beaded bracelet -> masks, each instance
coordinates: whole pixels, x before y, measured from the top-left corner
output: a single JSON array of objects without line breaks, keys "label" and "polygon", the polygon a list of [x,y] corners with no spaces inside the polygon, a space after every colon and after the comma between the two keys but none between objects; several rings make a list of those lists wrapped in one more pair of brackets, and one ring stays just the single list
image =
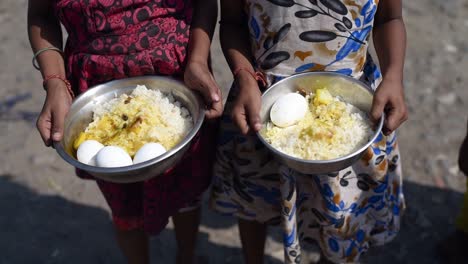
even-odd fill
[{"label": "beaded bracelet", "polygon": [[263,87],[266,87],[267,85],[266,76],[265,78],[264,74],[258,71],[252,72],[250,69],[240,67],[235,69],[233,73],[234,77],[236,77],[239,73],[241,71],[245,71],[251,75],[255,80],[261,83]]},{"label": "beaded bracelet", "polygon": [[61,49],[54,47],[49,47],[38,50],[36,53],[35,53],[32,59],[32,63],[35,69],[40,70],[40,66],[38,65],[37,58],[40,54],[46,51],[53,50],[59,52],[62,56],[63,54],[63,53]]},{"label": "beaded bracelet", "polygon": [[53,74],[55,75],[48,75],[44,78],[43,82],[43,86],[46,91],[47,91],[46,85],[49,80],[54,79],[58,79],[64,82],[70,95],[72,98],[72,100],[75,96],[73,90],[72,90],[70,82],[66,79],[57,74]]}]

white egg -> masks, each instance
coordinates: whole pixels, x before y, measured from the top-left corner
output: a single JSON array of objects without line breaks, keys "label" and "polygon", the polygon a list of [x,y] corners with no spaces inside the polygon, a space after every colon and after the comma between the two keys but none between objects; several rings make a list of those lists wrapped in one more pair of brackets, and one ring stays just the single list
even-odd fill
[{"label": "white egg", "polygon": [[77,150],[77,159],[82,163],[87,164],[92,166],[96,166],[96,155],[103,147],[104,149],[104,145],[94,140],[84,140],[79,146]]},{"label": "white egg", "polygon": [[161,144],[157,143],[147,143],[142,146],[136,153],[134,157],[133,162],[135,164],[143,162],[152,159],[161,155],[165,153],[166,149]]},{"label": "white egg", "polygon": [[297,93],[290,93],[283,96],[276,100],[272,107],[270,111],[270,118],[274,125],[281,127],[286,127],[294,125],[302,119],[305,115],[307,111],[308,107],[307,101],[304,96]]},{"label": "white egg", "polygon": [[115,146],[106,146],[99,151],[96,156],[96,165],[100,167],[121,167],[128,166],[133,164],[132,160],[129,154],[123,149],[119,147]]}]

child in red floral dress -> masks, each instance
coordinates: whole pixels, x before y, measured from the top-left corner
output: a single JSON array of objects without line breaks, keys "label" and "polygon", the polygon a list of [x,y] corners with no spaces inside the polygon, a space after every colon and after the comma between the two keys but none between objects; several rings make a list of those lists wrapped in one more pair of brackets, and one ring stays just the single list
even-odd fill
[{"label": "child in red floral dress", "polygon": [[[78,94],[98,84],[117,79],[145,75],[164,75],[184,79],[188,87],[201,91],[207,104],[207,119],[214,119],[220,116],[222,111],[221,95],[208,66],[208,54],[217,14],[217,0],[137,0],[29,0],[28,26],[31,45],[43,77],[47,94],[43,108],[37,122],[38,129],[45,144],[49,147],[53,141],[60,141],[63,135],[63,123],[73,99],[73,93]],[[149,263],[148,234],[157,234],[166,226],[169,216],[173,217],[178,248],[177,263],[192,263],[194,258],[194,248],[199,222],[199,210],[197,199],[209,185],[213,150],[211,140],[216,132],[216,122],[207,122],[193,143],[190,151],[172,172],[144,182],[129,184],[119,184],[95,180],[111,208],[118,243],[129,263]],[[68,35],[65,51],[62,53],[62,35],[60,23],[66,28]],[[91,178],[79,171],[78,176]]]}]

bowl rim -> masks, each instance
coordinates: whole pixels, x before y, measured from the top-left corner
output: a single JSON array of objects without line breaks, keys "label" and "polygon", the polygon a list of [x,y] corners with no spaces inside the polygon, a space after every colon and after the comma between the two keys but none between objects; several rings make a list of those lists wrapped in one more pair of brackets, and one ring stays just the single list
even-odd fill
[{"label": "bowl rim", "polygon": [[61,141],[54,141],[53,146],[59,155],[63,159],[76,168],[92,173],[105,174],[110,174],[129,173],[140,170],[163,161],[174,155],[188,144],[191,144],[192,139],[197,135],[204,121],[205,117],[204,103],[203,102],[200,95],[193,90],[189,88],[181,81],[171,77],[165,76],[141,76],[137,77],[132,77],[114,80],[90,87],[89,89],[75,98],[74,102],[88,92],[95,88],[98,88],[104,86],[114,85],[117,83],[135,80],[140,80],[145,86],[144,81],[147,80],[162,79],[168,81],[177,83],[183,86],[192,93],[196,100],[199,107],[198,113],[199,117],[188,134],[173,148],[161,155],[149,160],[139,163],[121,167],[101,167],[93,166],[79,162],[78,160],[70,156],[64,149]]},{"label": "bowl rim", "polygon": [[[256,132],[257,136],[263,144],[275,154],[288,159],[291,160],[302,163],[318,165],[319,164],[326,164],[335,163],[343,161],[350,159],[363,152],[380,136],[383,126],[385,115],[383,112],[382,115],[374,131],[372,137],[368,141],[368,142],[358,149],[344,156],[332,159],[326,160],[308,160],[295,157],[288,154],[280,151],[275,148],[262,137],[260,131]],[[341,73],[333,72],[326,72],[316,71],[314,72],[308,72],[295,74],[282,79],[269,87],[262,95],[262,99],[268,92],[271,92],[274,88],[282,83],[292,79],[307,75],[327,75],[342,78],[348,80],[361,86],[365,88],[369,92],[373,95],[375,93],[368,85],[361,81],[350,76]]]}]

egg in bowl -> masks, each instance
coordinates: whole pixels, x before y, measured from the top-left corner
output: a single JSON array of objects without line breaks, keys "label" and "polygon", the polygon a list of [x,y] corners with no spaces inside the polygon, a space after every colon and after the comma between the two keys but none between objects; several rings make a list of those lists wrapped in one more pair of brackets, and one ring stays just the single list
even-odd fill
[{"label": "egg in bowl", "polygon": [[[158,90],[148,89],[144,86],[140,85],[135,88],[131,94],[123,94],[107,102],[97,105],[93,111],[93,121],[77,137],[73,143],[73,147],[77,154],[78,160],[89,165],[107,167],[129,166],[128,158],[148,156],[148,159],[161,154],[177,145],[193,127],[193,121],[188,111],[170,95],[166,95]],[[102,144],[103,149],[107,148],[106,157],[100,158],[101,148],[94,147],[98,144]],[[93,150],[79,150],[89,146],[93,146]],[[138,155],[140,150],[146,153]],[[90,141],[98,143],[87,144]],[[128,157],[121,153],[127,153]],[[158,143],[160,146],[153,145]]]},{"label": "egg in bowl", "polygon": [[[285,122],[293,124],[285,127],[276,125],[273,114],[260,133],[265,141],[277,150],[294,157],[306,160],[329,160],[338,158],[346,155],[354,151],[367,143],[373,132],[370,121],[366,114],[358,108],[341,100],[338,96],[334,96],[325,88],[321,88],[307,94],[303,94],[307,107],[304,112],[297,115],[285,114],[281,116],[291,119]],[[299,105],[296,101],[288,105],[285,102],[284,106],[289,108],[285,111],[297,113],[291,110]],[[272,110],[276,107],[273,103]],[[281,96],[277,101],[281,100]]]}]

